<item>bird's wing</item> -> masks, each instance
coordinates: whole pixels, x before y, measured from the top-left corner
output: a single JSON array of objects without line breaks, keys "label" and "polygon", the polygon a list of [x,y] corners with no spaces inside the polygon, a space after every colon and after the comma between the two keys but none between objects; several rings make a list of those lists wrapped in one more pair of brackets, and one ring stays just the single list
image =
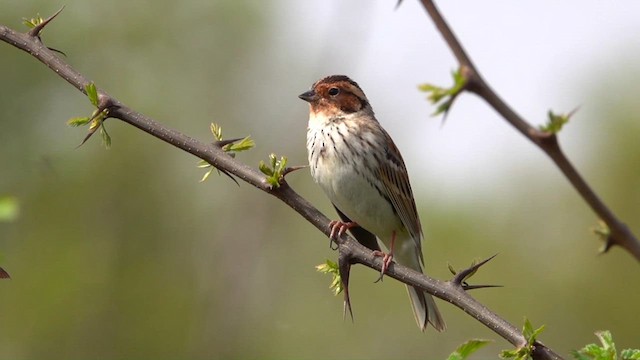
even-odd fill
[{"label": "bird's wing", "polygon": [[422,232],[421,226],[411,188],[407,171],[400,153],[388,134],[383,130],[387,144],[384,154],[387,157],[379,161],[378,172],[379,177],[384,185],[384,189],[401,221],[415,242],[421,262],[424,263],[421,246]]}]

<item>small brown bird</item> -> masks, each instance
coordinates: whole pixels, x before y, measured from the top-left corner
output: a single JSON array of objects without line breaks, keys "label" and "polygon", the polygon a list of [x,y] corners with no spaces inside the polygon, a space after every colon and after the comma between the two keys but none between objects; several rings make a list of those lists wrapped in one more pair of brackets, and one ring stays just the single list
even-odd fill
[{"label": "small brown bird", "polygon": [[[383,256],[382,276],[392,260],[422,273],[424,263],[421,245],[423,235],[405,164],[397,147],[376,119],[370,103],[357,83],[344,75],[332,75],[317,81],[310,90],[298,96],[310,104],[310,114],[307,132],[308,157],[312,176],[337,209],[342,221],[332,221],[332,236],[343,233],[347,229],[364,245],[375,251],[376,255]],[[446,326],[431,295],[418,288],[407,287],[417,323],[423,332],[430,322],[436,330],[443,331]],[[390,250],[388,254],[380,253],[376,237]]]}]

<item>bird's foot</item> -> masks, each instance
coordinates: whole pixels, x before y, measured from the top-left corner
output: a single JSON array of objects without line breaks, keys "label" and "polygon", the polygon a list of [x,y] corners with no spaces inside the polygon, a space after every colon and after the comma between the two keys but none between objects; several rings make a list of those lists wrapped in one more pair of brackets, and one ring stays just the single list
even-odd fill
[{"label": "bird's foot", "polygon": [[376,283],[383,280],[383,278],[388,268],[393,260],[393,254],[392,252],[388,253],[388,254],[381,251],[377,250],[373,251],[373,256],[376,257],[382,257],[382,261],[383,263],[380,274],[379,278],[375,281]]},{"label": "bird's foot", "polygon": [[[336,240],[343,235],[345,231],[353,227],[360,226],[354,222],[344,222],[335,220],[331,221],[329,225],[331,229],[330,236],[330,247],[333,251],[337,249],[337,245]],[[336,246],[335,248],[333,247],[334,243]]]}]

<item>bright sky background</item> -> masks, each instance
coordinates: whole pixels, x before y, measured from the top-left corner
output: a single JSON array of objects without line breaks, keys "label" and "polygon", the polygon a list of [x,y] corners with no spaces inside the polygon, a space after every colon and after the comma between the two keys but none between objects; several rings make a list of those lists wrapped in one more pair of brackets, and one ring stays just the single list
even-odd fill
[{"label": "bright sky background", "polygon": [[[463,95],[457,102],[443,127],[440,119],[427,116],[434,110],[416,88],[419,83],[451,84],[449,73],[458,65],[418,1],[407,0],[395,11],[393,1],[341,0],[291,1],[280,12],[277,46],[303,54],[314,71],[311,78],[298,77],[307,88],[316,78],[335,73],[347,74],[359,83],[373,104],[379,120],[397,141],[414,181],[424,181],[438,192],[457,192],[493,184],[498,179],[507,179],[514,169],[522,174],[557,173],[545,156],[474,95]],[[616,72],[622,58],[634,58],[640,48],[640,1],[464,1],[438,1],[440,9],[488,82],[514,109],[533,124],[545,122],[547,110],[566,113],[580,105],[578,114],[561,135],[561,143],[578,167],[589,158],[588,143],[593,126],[589,125],[591,85],[609,72]],[[474,188],[468,186],[472,176]]]}]

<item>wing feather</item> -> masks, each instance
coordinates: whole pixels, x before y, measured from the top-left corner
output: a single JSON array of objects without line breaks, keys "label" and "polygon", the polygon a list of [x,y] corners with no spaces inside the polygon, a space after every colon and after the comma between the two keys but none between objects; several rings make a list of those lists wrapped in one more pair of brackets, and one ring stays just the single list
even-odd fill
[{"label": "wing feather", "polygon": [[406,168],[404,162],[398,149],[384,129],[380,129],[385,136],[387,145],[384,156],[387,157],[378,163],[378,174],[383,184],[383,190],[391,201],[392,205],[400,219],[414,241],[419,254],[421,263],[424,263],[421,244],[421,240],[423,236],[420,222],[417,211]]}]

